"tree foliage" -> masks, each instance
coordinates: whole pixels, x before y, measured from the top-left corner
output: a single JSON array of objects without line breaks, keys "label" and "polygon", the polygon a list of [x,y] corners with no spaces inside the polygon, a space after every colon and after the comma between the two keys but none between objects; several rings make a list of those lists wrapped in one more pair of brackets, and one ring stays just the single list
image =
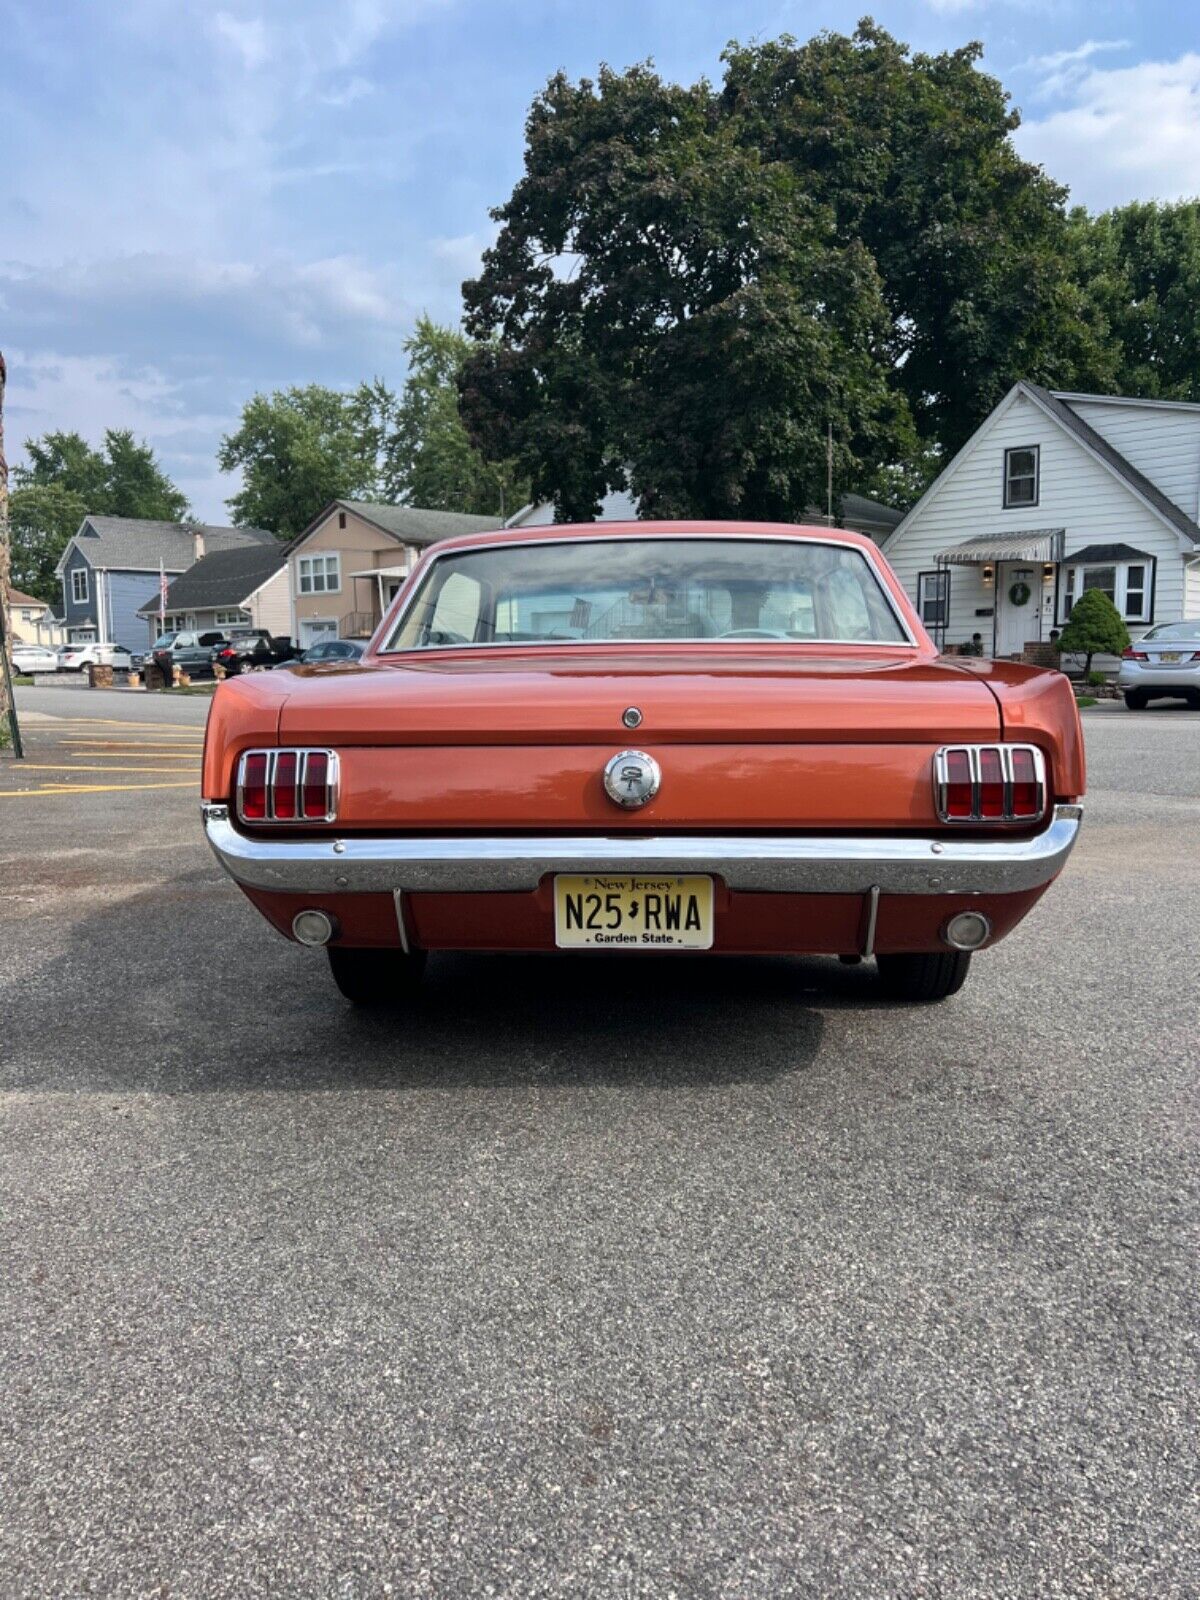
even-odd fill
[{"label": "tree foliage", "polygon": [[369,499],[375,497],[395,413],[395,395],[377,379],[348,393],[315,384],[254,396],[243,408],[240,427],[222,440],[217,461],[223,471],[242,470],[242,487],[226,502],[238,524],[263,527],[285,538],[299,533],[326,504],[335,499]]},{"label": "tree foliage", "polygon": [[187,499],[160,467],[150,446],[137,441],[129,430],[107,430],[101,450],[93,449],[79,433],[56,431],[25,443],[26,463],[12,467],[14,489],[10,499],[13,581],[17,587],[48,601],[56,601],[62,592],[54,571],[63,550],[87,514],[178,521],[187,516]]},{"label": "tree foliage", "polygon": [[1112,364],[1112,391],[1133,396],[1200,402],[1200,199],[1172,203],[1134,203],[1093,217],[1080,208],[1070,213],[1072,265],[1079,284],[1105,322]]},{"label": "tree foliage", "polygon": [[1070,616],[1059,635],[1058,646],[1060,652],[1085,655],[1085,679],[1091,668],[1094,654],[1119,654],[1131,644],[1128,630],[1113,602],[1101,589],[1087,589],[1073,605]]},{"label": "tree foliage", "polygon": [[917,57],[868,20],[853,35],[729,47],[722,87],[668,85],[647,65],[573,84],[558,74],[535,101],[527,122],[525,172],[495,216],[502,228],[478,279],[464,285],[468,332],[480,343],[461,376],[462,410],[473,439],[491,456],[514,457],[562,516],[589,516],[604,492],[628,479],[648,513],[793,517],[823,499],[826,424],[834,424],[837,482],[862,489],[887,483],[911,494],[945,454],[956,449],[1019,376],[1065,385],[1104,382],[1106,368],[1095,317],[1069,268],[1063,190],[1016,154],[1010,136],[1017,120],[998,81],[978,71],[979,47]]},{"label": "tree foliage", "polygon": [[408,372],[385,444],[381,488],[385,498],[431,509],[503,516],[514,511],[527,495],[527,486],[519,481],[510,462],[488,463],[471,442],[458,410],[458,378],[473,346],[460,331],[437,324],[423,315],[403,347],[409,361]]}]

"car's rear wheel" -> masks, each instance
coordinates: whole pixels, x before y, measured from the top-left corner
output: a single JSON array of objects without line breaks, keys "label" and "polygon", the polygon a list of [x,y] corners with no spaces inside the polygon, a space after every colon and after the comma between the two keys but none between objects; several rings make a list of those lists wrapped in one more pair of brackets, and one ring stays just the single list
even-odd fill
[{"label": "car's rear wheel", "polygon": [[327,950],[332,976],[341,993],[356,1005],[365,1006],[399,1002],[412,997],[419,987],[426,960],[426,953],[422,950],[404,952],[394,949],[357,948],[329,945]]},{"label": "car's rear wheel", "polygon": [[888,997],[913,1002],[931,1002],[950,997],[964,985],[970,966],[971,951],[948,951],[935,953],[882,954],[876,957],[881,987]]},{"label": "car's rear wheel", "polygon": [[1132,711],[1141,711],[1147,708],[1148,699],[1144,691],[1129,690],[1124,693],[1125,706]]}]

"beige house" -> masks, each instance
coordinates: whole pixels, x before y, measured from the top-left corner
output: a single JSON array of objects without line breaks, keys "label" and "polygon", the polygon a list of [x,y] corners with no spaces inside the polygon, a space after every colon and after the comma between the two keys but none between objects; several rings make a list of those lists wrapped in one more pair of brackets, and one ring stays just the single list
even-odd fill
[{"label": "beige house", "polygon": [[8,604],[13,643],[39,644],[53,647],[67,642],[65,627],[47,602],[8,586]]},{"label": "beige house", "polygon": [[366,638],[372,633],[419,555],[431,544],[461,534],[497,528],[500,518],[423,509],[409,506],[336,500],[326,507],[290,545],[287,558],[291,607],[291,633],[304,648],[326,637]]}]

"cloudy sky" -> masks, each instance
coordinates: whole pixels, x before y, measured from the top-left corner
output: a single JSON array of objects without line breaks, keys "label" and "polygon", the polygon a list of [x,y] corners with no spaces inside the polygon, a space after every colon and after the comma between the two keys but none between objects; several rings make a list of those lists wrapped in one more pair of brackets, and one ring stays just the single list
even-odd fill
[{"label": "cloudy sky", "polygon": [[24,437],[62,426],[98,439],[104,426],[129,426],[151,441],[201,516],[222,521],[229,484],[215,471],[214,449],[252,391],[315,380],[341,385],[374,375],[403,378],[402,339],[421,310],[455,321],[459,287],[489,236],[488,208],[506,197],[520,168],[524,114],[533,94],[558,67],[577,77],[651,56],[663,72],[684,80],[716,74],[725,41],[851,27],[864,10],[916,48],[938,50],[978,37],[1025,118],[1017,143],[1091,207],[1200,192],[1200,28],[1179,25],[1191,6],[1160,0],[866,0],[804,4],[770,0],[272,0],[0,0],[5,62],[5,159],[0,168],[0,344],[9,359],[8,433],[14,458]]}]

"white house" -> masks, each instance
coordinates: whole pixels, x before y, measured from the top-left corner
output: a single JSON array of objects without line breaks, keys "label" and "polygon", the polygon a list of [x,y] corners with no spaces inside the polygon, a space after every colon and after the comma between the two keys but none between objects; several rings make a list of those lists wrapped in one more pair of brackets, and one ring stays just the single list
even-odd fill
[{"label": "white house", "polygon": [[1151,623],[1200,618],[1200,405],[1048,391],[1030,382],[1017,382],[886,540],[884,550],[934,638],[944,646],[966,643],[980,633],[984,654],[1018,658],[1028,647],[1046,646],[1084,589],[1099,587],[1113,600],[1135,638]]}]

